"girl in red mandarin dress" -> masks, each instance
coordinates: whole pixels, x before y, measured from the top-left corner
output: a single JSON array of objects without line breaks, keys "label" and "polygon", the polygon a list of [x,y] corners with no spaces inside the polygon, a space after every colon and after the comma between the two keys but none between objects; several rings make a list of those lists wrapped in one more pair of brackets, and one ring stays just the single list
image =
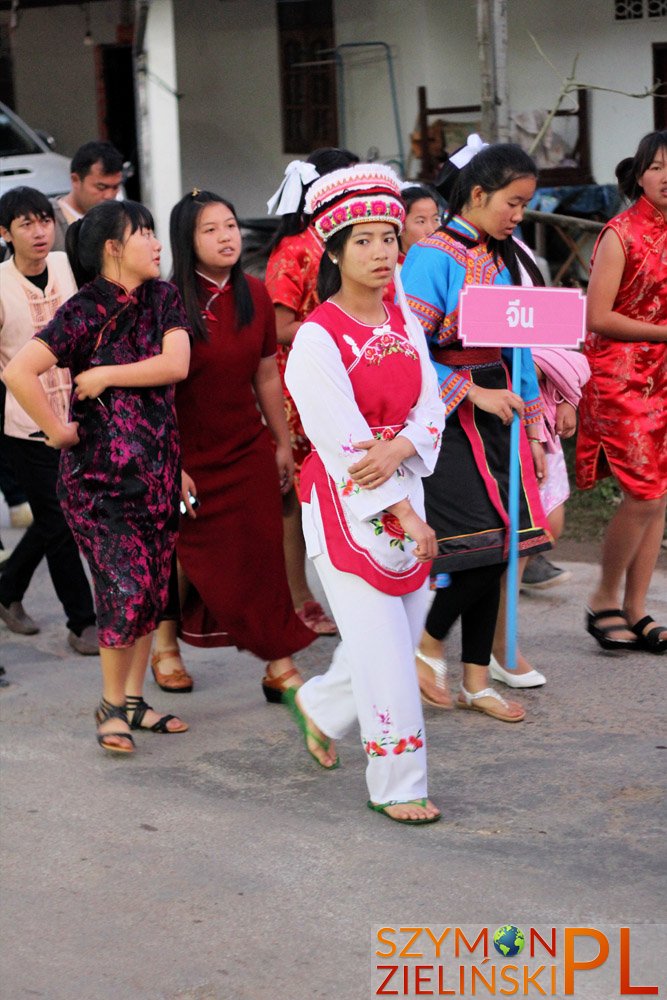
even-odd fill
[{"label": "girl in red mandarin dress", "polygon": [[613,474],[622,491],[622,501],[608,526],[603,546],[600,579],[587,608],[587,629],[604,649],[637,648],[660,654],[667,650],[667,627],[657,625],[646,609],[647,595],[664,532],[667,485],[667,130],[650,133],[641,140],[635,156],[621,162],[616,171],[621,191],[635,202],[603,228],[594,252],[587,300],[589,332],[584,349],[592,371],[580,404],[580,427],[577,444],[577,486],[587,490],[603,477]]}]

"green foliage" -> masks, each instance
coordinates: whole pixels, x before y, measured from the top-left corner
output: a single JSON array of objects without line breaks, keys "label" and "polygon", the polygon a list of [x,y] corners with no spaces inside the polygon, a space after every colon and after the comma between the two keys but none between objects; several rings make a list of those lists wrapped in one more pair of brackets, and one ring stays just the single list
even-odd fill
[{"label": "green foliage", "polygon": [[601,540],[607,525],[621,499],[621,493],[614,479],[610,477],[601,481],[591,490],[578,490],[575,484],[574,465],[575,444],[576,438],[564,440],[563,444],[571,490],[571,495],[565,506],[565,528],[564,537],[580,541],[596,542]]}]

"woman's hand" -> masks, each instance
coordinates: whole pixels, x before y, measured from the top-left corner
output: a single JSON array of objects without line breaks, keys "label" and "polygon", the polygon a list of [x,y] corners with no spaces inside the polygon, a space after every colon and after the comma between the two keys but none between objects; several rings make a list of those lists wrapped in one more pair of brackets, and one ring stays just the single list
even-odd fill
[{"label": "woman's hand", "polygon": [[511,424],[515,410],[522,418],[524,410],[524,402],[520,396],[508,389],[488,389],[473,384],[468,391],[467,397],[473,405],[487,412],[494,414],[500,418],[505,425]]},{"label": "woman's hand", "polygon": [[196,520],[197,514],[191,503],[190,496],[197,497],[197,489],[194,480],[183,470],[181,473],[181,498],[186,507],[187,516]]},{"label": "woman's hand", "polygon": [[573,436],[576,430],[577,422],[576,408],[567,401],[562,401],[556,405],[556,434],[563,438],[569,438]]},{"label": "woman's hand", "polygon": [[413,553],[418,562],[426,562],[432,560],[437,554],[437,544],[435,532],[414,510],[408,500],[402,500],[388,507],[387,511],[395,516],[400,523],[403,530],[416,544]]},{"label": "woman's hand", "polygon": [[54,434],[45,437],[45,444],[48,446],[57,450],[66,450],[79,443],[78,428],[78,422],[69,422],[66,424],[62,424],[62,430]]},{"label": "woman's hand", "polygon": [[546,481],[548,475],[547,470],[546,456],[544,448],[541,442],[535,439],[529,439],[534,467],[539,487],[543,486]]},{"label": "woman's hand", "polygon": [[280,481],[280,491],[282,495],[288,494],[293,484],[295,467],[292,450],[289,444],[277,445],[275,455]]},{"label": "woman's hand", "polygon": [[352,480],[364,489],[374,489],[384,484],[396,471],[404,460],[415,453],[414,445],[406,436],[399,436],[391,440],[372,439],[354,443],[354,448],[366,451],[366,455],[348,469]]},{"label": "woman's hand", "polygon": [[80,373],[73,379],[76,386],[76,394],[78,399],[82,400],[99,397],[110,385],[109,378],[109,366],[98,366]]}]

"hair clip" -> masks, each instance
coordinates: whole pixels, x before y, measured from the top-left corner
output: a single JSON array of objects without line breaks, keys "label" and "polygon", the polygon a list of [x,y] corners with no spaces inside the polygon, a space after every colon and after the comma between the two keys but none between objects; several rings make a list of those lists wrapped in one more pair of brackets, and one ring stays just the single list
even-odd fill
[{"label": "hair clip", "polygon": [[198,196],[201,192],[201,189],[195,187],[192,189],[191,196],[194,198]]}]

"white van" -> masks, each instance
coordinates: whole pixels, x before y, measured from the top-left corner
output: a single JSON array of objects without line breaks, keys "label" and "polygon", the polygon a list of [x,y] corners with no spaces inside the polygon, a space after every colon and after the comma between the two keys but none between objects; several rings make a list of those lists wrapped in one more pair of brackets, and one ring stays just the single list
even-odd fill
[{"label": "white van", "polygon": [[23,120],[0,101],[0,196],[12,188],[23,185],[35,188],[50,197],[66,194],[70,189],[70,159],[54,152],[51,147],[52,140],[30,128]]}]

